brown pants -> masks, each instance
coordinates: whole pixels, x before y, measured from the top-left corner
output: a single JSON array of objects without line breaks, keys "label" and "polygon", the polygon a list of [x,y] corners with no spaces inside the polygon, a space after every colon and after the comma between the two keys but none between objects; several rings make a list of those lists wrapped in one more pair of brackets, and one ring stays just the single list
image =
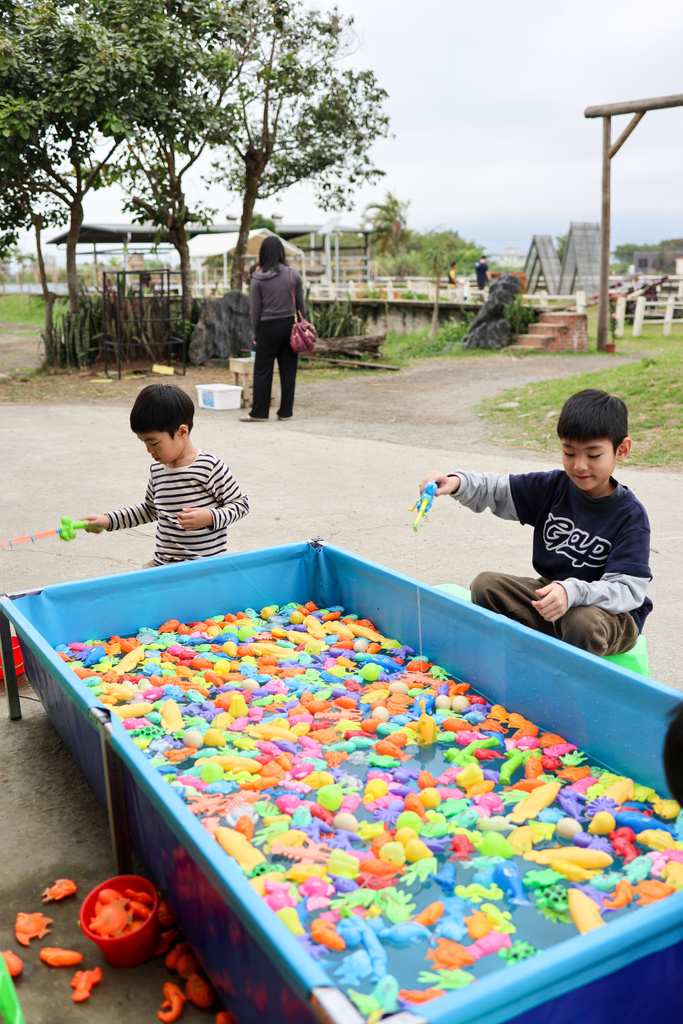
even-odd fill
[{"label": "brown pants", "polygon": [[476,605],[507,616],[531,628],[601,657],[628,652],[635,646],[639,635],[637,625],[629,612],[612,614],[596,606],[578,606],[568,609],[564,616],[554,622],[548,622],[531,605],[531,601],[539,599],[535,591],[552,581],[542,578],[532,579],[491,572],[485,572],[478,575],[471,585],[472,600]]}]

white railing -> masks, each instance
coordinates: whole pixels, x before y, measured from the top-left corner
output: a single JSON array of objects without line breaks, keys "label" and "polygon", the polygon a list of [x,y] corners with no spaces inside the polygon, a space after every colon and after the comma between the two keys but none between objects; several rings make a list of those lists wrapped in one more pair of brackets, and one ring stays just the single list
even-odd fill
[{"label": "white railing", "polygon": [[[675,310],[683,310],[683,291],[679,291],[682,297],[680,301],[672,292],[666,298],[658,299],[648,299],[642,295],[635,297],[635,304],[632,338],[642,337],[643,324],[645,320],[657,320],[662,322],[662,335],[668,338],[671,334]],[[627,297],[619,296],[616,301],[615,311],[616,319],[615,337],[623,339],[626,311]]]}]

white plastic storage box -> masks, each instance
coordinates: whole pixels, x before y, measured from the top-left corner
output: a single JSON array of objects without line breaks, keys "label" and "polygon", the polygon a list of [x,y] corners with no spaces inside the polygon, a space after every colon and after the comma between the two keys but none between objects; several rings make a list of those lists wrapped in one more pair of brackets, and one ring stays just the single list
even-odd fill
[{"label": "white plastic storage box", "polygon": [[242,387],[220,383],[196,385],[199,407],[221,410],[234,409],[240,409]]}]

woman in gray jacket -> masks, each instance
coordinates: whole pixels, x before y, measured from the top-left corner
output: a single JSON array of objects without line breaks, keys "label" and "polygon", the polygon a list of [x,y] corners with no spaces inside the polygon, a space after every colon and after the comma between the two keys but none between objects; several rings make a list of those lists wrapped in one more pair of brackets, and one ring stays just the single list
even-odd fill
[{"label": "woman in gray jacket", "polygon": [[277,416],[280,421],[292,418],[298,357],[289,344],[296,308],[305,317],[305,306],[302,281],[298,272],[287,266],[282,241],[276,236],[268,236],[262,243],[259,254],[259,268],[252,274],[250,291],[251,321],[256,347],[253,386],[253,400],[250,414],[240,418],[244,421],[257,422],[267,421],[269,414],[273,369],[276,358],[278,363],[281,388],[281,401]]}]

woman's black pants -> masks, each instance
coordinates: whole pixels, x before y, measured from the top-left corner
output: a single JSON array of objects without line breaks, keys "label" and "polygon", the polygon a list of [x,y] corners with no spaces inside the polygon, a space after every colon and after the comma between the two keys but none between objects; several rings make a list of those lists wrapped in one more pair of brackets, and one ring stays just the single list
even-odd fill
[{"label": "woman's black pants", "polygon": [[282,418],[292,417],[298,358],[290,345],[290,338],[294,317],[290,316],[283,318],[263,320],[259,323],[256,338],[256,347],[253,386],[253,401],[250,415],[255,418],[267,419],[269,415],[273,370],[275,360],[277,359],[280,377],[281,391],[281,400],[277,415]]}]

